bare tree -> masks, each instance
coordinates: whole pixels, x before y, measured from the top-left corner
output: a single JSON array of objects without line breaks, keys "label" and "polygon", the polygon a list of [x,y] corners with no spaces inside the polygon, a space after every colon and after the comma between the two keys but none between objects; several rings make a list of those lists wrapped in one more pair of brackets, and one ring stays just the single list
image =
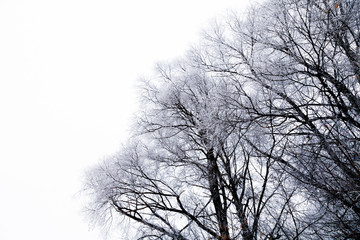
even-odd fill
[{"label": "bare tree", "polygon": [[206,35],[202,45],[188,54],[186,58],[173,65],[159,66],[157,77],[143,84],[143,110],[135,127],[134,136],[129,145],[89,173],[87,188],[91,197],[91,208],[95,216],[108,220],[117,215],[137,223],[137,239],[360,239],[360,98],[359,57],[360,25],[360,2],[353,0],[334,1],[290,0],[271,0],[258,7],[254,7],[247,17],[231,17],[227,23],[214,26],[214,31]]}]

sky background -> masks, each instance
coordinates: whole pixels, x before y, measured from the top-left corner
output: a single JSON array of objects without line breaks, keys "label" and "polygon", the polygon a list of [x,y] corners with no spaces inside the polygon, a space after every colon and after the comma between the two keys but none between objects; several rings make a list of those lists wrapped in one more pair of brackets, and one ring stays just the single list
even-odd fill
[{"label": "sky background", "polygon": [[184,0],[180,1],[160,0],[133,0],[129,1],[95,0],[0,0],[0,240],[7,240],[57,240],[102,239],[103,236],[98,229],[89,230],[89,224],[81,213],[82,204],[78,193],[81,189],[86,169],[100,161],[107,155],[114,153],[126,139],[133,115],[137,108],[135,87],[137,78],[150,76],[154,65],[160,61],[170,61],[184,54],[199,37],[202,30],[207,28],[214,18],[225,15],[227,11],[244,9],[248,0]]}]

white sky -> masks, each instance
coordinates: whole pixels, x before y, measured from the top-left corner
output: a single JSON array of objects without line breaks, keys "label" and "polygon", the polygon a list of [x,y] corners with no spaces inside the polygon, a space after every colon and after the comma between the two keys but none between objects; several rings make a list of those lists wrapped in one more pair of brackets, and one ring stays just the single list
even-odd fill
[{"label": "white sky", "polygon": [[133,85],[140,76],[150,76],[152,68],[157,61],[174,59],[184,53],[199,36],[200,31],[206,26],[212,18],[224,14],[228,9],[243,9],[248,0],[184,0],[180,1],[160,0],[134,0],[130,1],[96,0],[0,0],[0,240],[57,240],[102,239],[98,230],[89,231],[88,224],[80,214],[81,206],[75,195],[82,187],[82,178],[86,169],[108,154],[115,152],[126,138],[126,131],[136,108]]}]

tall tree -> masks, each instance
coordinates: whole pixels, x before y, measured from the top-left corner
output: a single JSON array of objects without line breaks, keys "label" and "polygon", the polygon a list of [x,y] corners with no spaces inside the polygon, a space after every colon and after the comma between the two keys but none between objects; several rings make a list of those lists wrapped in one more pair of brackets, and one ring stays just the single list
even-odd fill
[{"label": "tall tree", "polygon": [[176,64],[158,67],[158,77],[143,84],[143,109],[129,145],[89,173],[87,184],[94,215],[106,220],[118,215],[138,224],[137,237],[143,239],[261,239],[360,239],[360,74],[359,42],[360,38],[360,3],[354,0],[332,1],[290,0],[270,1],[253,8],[247,17],[231,17],[227,23],[214,26],[214,31],[206,35],[202,45]]}]

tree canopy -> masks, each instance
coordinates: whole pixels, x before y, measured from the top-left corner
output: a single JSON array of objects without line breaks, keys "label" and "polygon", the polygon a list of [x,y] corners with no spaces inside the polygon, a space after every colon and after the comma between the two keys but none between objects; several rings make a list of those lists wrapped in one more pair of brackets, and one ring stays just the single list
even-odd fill
[{"label": "tree canopy", "polygon": [[264,239],[360,239],[360,1],[352,0],[271,0],[250,9],[247,16],[230,16],[207,33],[200,44],[179,61],[158,67],[158,75],[142,84],[142,109],[128,145],[89,172],[86,187],[90,200],[88,208],[101,225],[111,219],[128,219],[136,228],[136,238],[141,239],[241,239],[247,240]]}]

